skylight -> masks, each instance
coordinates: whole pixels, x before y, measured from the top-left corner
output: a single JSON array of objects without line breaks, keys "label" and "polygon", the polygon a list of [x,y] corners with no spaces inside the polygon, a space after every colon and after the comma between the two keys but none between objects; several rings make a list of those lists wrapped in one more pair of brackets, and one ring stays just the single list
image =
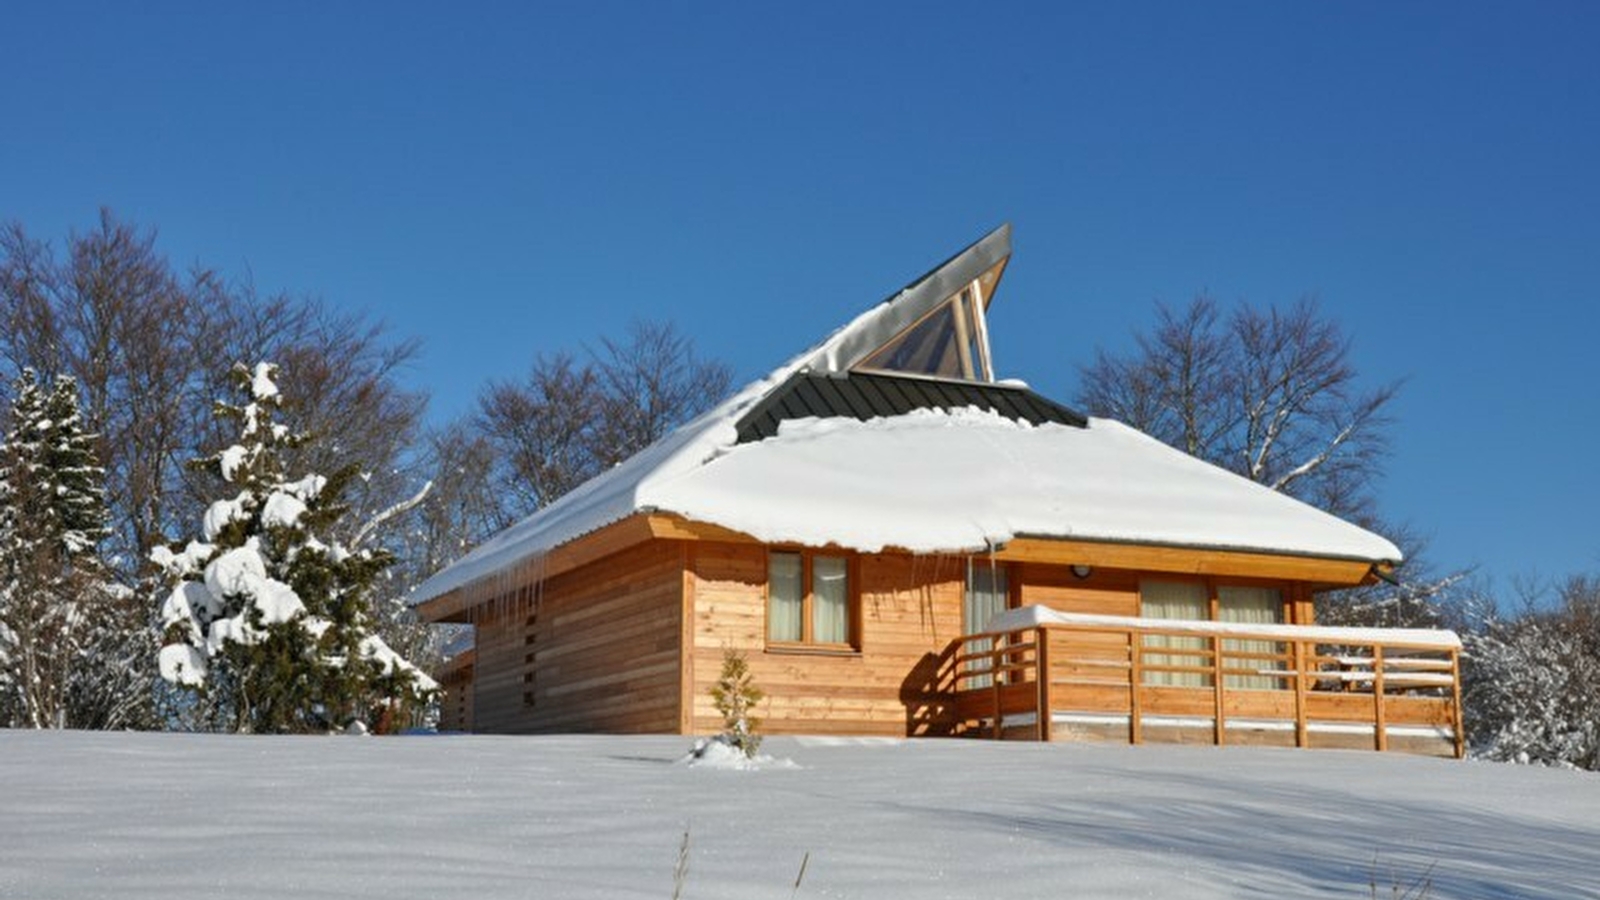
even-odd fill
[{"label": "skylight", "polygon": [[990,269],[960,288],[929,312],[862,359],[854,368],[861,370],[888,372],[992,383],[994,379],[986,320],[986,310],[1005,264],[1003,259]]}]

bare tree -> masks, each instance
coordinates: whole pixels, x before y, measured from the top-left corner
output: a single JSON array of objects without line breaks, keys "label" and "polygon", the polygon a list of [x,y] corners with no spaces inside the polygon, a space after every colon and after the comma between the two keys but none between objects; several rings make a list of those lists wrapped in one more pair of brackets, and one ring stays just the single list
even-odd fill
[{"label": "bare tree", "polygon": [[522,383],[493,382],[480,394],[477,428],[494,446],[502,457],[501,482],[508,494],[508,512],[528,512],[548,504],[601,471],[601,463],[596,453],[596,430],[608,403],[593,367],[576,363],[569,354],[559,353],[552,356],[538,356]]},{"label": "bare tree", "polygon": [[1350,341],[1336,322],[1323,317],[1315,302],[1306,298],[1286,308],[1240,306],[1225,314],[1213,299],[1200,295],[1179,311],[1158,303],[1156,324],[1150,333],[1136,335],[1137,350],[1124,356],[1099,351],[1093,364],[1081,368],[1078,401],[1090,414],[1118,419],[1188,453],[1359,524],[1391,534],[1408,559],[1400,583],[1324,594],[1319,604],[1319,619],[1332,624],[1435,627],[1443,623],[1441,603],[1468,572],[1434,575],[1420,558],[1426,543],[1409,529],[1381,522],[1373,499],[1388,445],[1389,411],[1400,382],[1365,386],[1350,361]]},{"label": "bare tree", "polygon": [[495,450],[484,436],[460,422],[427,433],[412,458],[409,472],[414,484],[420,481],[427,492],[405,510],[394,527],[388,530],[386,546],[396,558],[374,610],[384,640],[398,653],[426,669],[431,669],[453,633],[450,629],[419,623],[406,600],[412,588],[510,523],[506,518],[508,508],[495,477]]},{"label": "bare tree", "polygon": [[640,451],[678,425],[709,408],[727,394],[732,374],[725,364],[698,359],[691,339],[669,323],[635,322],[624,340],[603,339],[584,364],[565,353],[537,358],[522,383],[496,382],[482,392],[474,427],[494,449],[499,462],[498,477],[508,504],[504,518],[516,519],[550,503],[597,474]]},{"label": "bare tree", "polygon": [[1201,296],[1179,312],[1158,304],[1158,324],[1149,335],[1136,335],[1138,350],[1124,357],[1100,351],[1093,365],[1082,367],[1078,401],[1092,414],[1116,418],[1184,451],[1347,518],[1371,523],[1372,492],[1387,448],[1388,409],[1399,388],[1398,381],[1365,388],[1349,360],[1350,342],[1336,323],[1323,317],[1314,301],[1304,299],[1286,309],[1240,306],[1225,316],[1214,300]]},{"label": "bare tree", "polygon": [[593,442],[594,453],[602,468],[617,464],[662,437],[674,427],[710,408],[729,391],[732,371],[723,363],[698,359],[691,338],[679,332],[671,322],[636,321],[630,324],[625,341],[602,338],[600,352],[594,353],[596,374],[602,390],[600,413]]}]

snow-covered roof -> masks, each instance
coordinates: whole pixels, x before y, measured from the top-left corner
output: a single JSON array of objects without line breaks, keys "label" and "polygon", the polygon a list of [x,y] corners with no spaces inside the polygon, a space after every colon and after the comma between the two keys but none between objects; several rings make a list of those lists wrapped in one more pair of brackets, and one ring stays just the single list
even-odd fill
[{"label": "snow-covered roof", "polygon": [[996,546],[1018,536],[1143,543],[1397,562],[1401,552],[1384,538],[1180,452],[1112,420],[1090,419],[1086,427],[1050,423],[1033,425],[979,409],[925,410],[865,421],[837,418],[783,421],[776,436],[739,445],[737,425],[750,410],[799,372],[844,373],[970,281],[1004,262],[1009,253],[1009,227],[1002,227],[808,350],[633,457],[488,540],[417,587],[411,602],[424,602],[502,573],[583,535],[641,512],[669,513],[748,534],[762,541],[839,546],[869,553],[890,547],[919,552],[972,552]]}]

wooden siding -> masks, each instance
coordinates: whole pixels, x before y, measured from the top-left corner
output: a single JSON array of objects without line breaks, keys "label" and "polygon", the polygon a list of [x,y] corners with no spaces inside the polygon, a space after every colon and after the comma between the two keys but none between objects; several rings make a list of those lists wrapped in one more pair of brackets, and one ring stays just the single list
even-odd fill
[{"label": "wooden siding", "polygon": [[[495,733],[609,732],[714,733],[722,727],[709,695],[728,649],[745,654],[755,683],[767,694],[757,711],[768,734],[935,735],[959,733],[964,727],[949,686],[956,639],[962,636],[966,559],[953,556],[920,556],[894,551],[852,557],[855,649],[770,647],[766,637],[767,546],[736,537],[671,532],[675,519],[651,517],[671,537],[653,537],[587,562],[473,610],[478,636],[469,711],[475,731]],[[1141,578],[1172,578],[1174,573],[1098,567],[1081,579],[1058,562],[1022,561],[1007,563],[1013,604],[1039,604],[1070,612],[1137,617]],[[1291,620],[1310,620],[1309,584],[1212,575],[1209,582],[1269,584],[1283,589]],[[1087,643],[1106,642],[1105,653],[1121,652],[1098,636],[1084,636]]]},{"label": "wooden siding", "polygon": [[1373,582],[1373,562],[1300,556],[1296,555],[1137,544],[1030,538],[1017,538],[996,551],[995,558],[1004,561],[1056,564],[1065,567],[1073,564],[1128,570],[1223,577],[1245,577],[1300,581],[1323,587],[1346,587]]},{"label": "wooden siding", "polygon": [[679,678],[683,579],[681,548],[674,542],[656,541],[640,544],[546,581],[537,593],[526,589],[515,602],[486,604],[477,610],[477,656],[473,730],[489,733],[545,733],[578,732],[653,733],[678,731],[680,714]]},{"label": "wooden siding", "polygon": [[1012,576],[1019,586],[1020,605],[1041,605],[1064,612],[1135,617],[1140,614],[1139,573],[1115,569],[1094,569],[1087,578],[1076,578],[1067,566],[1032,563],[1016,565]]},{"label": "wooden siding", "polygon": [[468,650],[449,660],[438,674],[438,681],[441,687],[439,732],[470,732],[474,726],[472,717],[475,651]]},{"label": "wooden siding", "polygon": [[746,654],[754,681],[768,696],[759,707],[763,730],[772,734],[902,735],[938,732],[945,714],[935,696],[940,652],[960,633],[964,570],[961,559],[888,554],[860,556],[855,569],[860,600],[858,653],[767,649],[765,637],[766,548],[758,545],[702,542],[697,546],[694,561],[693,731],[713,733],[722,727],[709,695],[727,648]]}]

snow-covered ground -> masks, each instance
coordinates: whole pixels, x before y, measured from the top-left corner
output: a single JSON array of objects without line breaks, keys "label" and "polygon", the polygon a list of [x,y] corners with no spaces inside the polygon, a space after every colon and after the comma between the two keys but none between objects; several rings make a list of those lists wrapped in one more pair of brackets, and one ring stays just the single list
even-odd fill
[{"label": "snow-covered ground", "polygon": [[[78,898],[669,898],[685,829],[690,837],[685,899],[790,897],[925,898],[1024,897],[1343,898],[1393,895],[1392,886],[1431,872],[1432,898],[1600,898],[1600,777],[1584,773],[1368,753],[1199,747],[999,744],[958,740],[874,741],[773,738],[762,748],[783,763],[751,771],[676,763],[691,743],[678,737],[484,737],[310,738],[0,732],[0,898]],[[807,853],[803,883],[792,887]]]}]

